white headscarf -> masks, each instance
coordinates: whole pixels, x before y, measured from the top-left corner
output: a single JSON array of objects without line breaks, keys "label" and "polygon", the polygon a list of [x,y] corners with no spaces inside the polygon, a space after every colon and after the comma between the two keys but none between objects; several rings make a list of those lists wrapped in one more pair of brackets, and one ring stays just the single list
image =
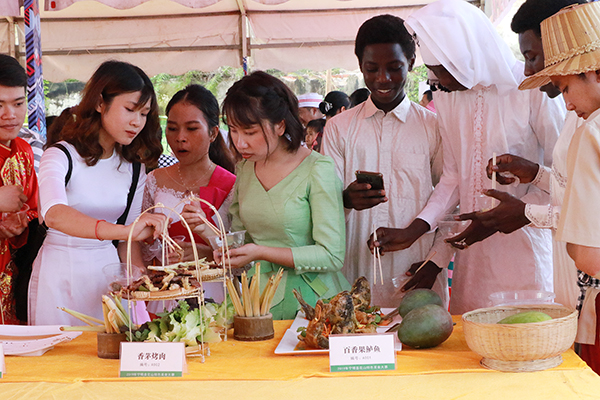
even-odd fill
[{"label": "white headscarf", "polygon": [[478,85],[487,86],[495,85],[500,94],[517,87],[523,77],[521,63],[515,58],[507,44],[501,38],[485,14],[476,7],[463,0],[439,0],[424,7],[410,15],[406,20],[407,28],[416,34],[422,57],[426,65],[443,65],[457,81],[469,89]]}]

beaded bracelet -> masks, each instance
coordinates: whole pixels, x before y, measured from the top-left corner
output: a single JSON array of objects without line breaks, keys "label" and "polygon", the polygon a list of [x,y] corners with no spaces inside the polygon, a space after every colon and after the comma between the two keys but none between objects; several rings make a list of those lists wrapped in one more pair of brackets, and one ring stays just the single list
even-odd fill
[{"label": "beaded bracelet", "polygon": [[95,227],[95,234],[96,238],[100,241],[102,241],[105,239],[101,239],[98,234],[98,226],[100,222],[107,222],[104,220],[99,220],[101,219],[97,220]]}]

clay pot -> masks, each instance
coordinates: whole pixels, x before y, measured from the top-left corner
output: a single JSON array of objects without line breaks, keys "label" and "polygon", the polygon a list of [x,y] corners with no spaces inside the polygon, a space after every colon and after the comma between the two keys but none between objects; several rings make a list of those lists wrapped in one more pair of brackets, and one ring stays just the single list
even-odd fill
[{"label": "clay pot", "polygon": [[97,332],[97,354],[99,358],[110,359],[119,359],[120,355],[120,343],[126,341],[126,333],[113,333]]},{"label": "clay pot", "polygon": [[234,339],[242,341],[258,341],[271,339],[274,337],[273,318],[271,313],[257,317],[248,317],[234,316]]}]

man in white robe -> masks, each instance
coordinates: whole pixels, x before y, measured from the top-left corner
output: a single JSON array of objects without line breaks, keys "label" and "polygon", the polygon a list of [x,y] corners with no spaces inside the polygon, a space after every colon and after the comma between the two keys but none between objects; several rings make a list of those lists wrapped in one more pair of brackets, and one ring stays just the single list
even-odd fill
[{"label": "man in white robe", "polygon": [[[554,238],[557,227],[567,182],[567,154],[574,132],[583,121],[575,112],[568,112],[565,123],[553,151],[553,160],[551,168],[511,155],[498,155],[496,168],[492,166],[492,160],[488,161],[488,178],[494,169],[498,175],[498,183],[511,184],[515,182],[531,183],[551,195],[551,203],[547,205],[527,204],[512,196],[498,191],[489,193],[501,201],[499,206],[489,211],[473,215],[485,226],[495,228],[504,233],[510,233],[526,225],[551,229]],[[544,69],[544,56],[540,25],[542,21],[570,5],[581,4],[585,0],[527,0],[514,15],[511,25],[512,30],[519,35],[519,46],[525,60],[524,75],[530,76]],[[580,291],[577,282],[577,270],[573,261],[569,256],[566,249],[566,243],[553,240],[553,274],[555,302],[575,309]],[[551,82],[539,89],[552,98],[559,96],[560,92]],[[509,172],[518,177],[519,181],[510,176],[506,178],[499,174]]]},{"label": "man in white robe", "polygon": [[[405,273],[413,263],[423,260],[430,250],[434,239],[434,233],[428,233],[414,243],[412,247],[403,251],[386,253],[381,257],[383,285],[380,278],[373,280],[373,257],[366,242],[376,226],[407,226],[425,205],[432,191],[432,172],[440,147],[440,141],[435,114],[410,101],[403,91],[407,71],[413,68],[415,45],[399,18],[388,15],[382,15],[365,22],[358,32],[355,49],[367,86],[371,91],[371,95],[367,101],[330,119],[326,124],[323,141],[323,153],[332,157],[335,161],[338,174],[344,183],[344,201],[346,209],[346,254],[343,272],[350,282],[361,276],[366,276],[371,282],[373,304],[390,307],[398,307],[399,288],[393,286],[392,277],[407,278]],[[383,174],[385,190],[383,197],[378,191],[366,189],[355,181],[355,170],[375,171]],[[434,289],[447,301],[447,275],[444,271],[438,275]],[[364,195],[363,202],[349,200],[354,196],[360,197]]]},{"label": "man in white robe", "polygon": [[[434,94],[444,153],[443,174],[426,206],[417,218],[426,221],[432,229],[445,214],[459,204],[461,213],[475,211],[478,197],[492,185],[487,178],[485,168],[493,153],[499,154],[510,153],[541,164],[550,165],[552,150],[564,121],[561,104],[538,91],[521,92],[516,88],[523,77],[523,64],[517,61],[485,15],[479,9],[461,0],[441,0],[424,7],[411,15],[405,23],[416,33],[424,62],[436,75],[444,92],[438,90]],[[465,249],[456,253],[450,312],[455,314],[490,305],[489,295],[499,290],[540,289],[552,291],[552,261],[550,232],[526,227],[510,234],[495,233],[474,220],[467,229],[490,239],[467,246],[471,243],[457,242],[457,246]],[[507,192],[531,204],[549,204],[549,196],[532,184],[506,188]],[[453,254],[448,246],[439,248],[432,261],[439,266],[446,265]]]}]

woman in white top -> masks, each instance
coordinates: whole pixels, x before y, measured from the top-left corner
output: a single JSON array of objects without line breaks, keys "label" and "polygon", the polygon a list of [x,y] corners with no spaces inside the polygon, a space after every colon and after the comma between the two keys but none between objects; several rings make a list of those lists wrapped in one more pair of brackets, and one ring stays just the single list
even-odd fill
[{"label": "woman in white top", "polygon": [[[104,266],[124,260],[127,239],[132,223],[140,214],[146,175],[142,165],[131,206],[124,225],[115,223],[126,210],[129,190],[133,183],[133,162],[155,164],[162,151],[161,145],[156,133],[159,128],[157,103],[152,83],[142,70],[128,63],[109,61],[101,65],[84,88],[82,99],[73,118],[64,128],[61,143],[70,155],[70,161],[66,153],[55,147],[47,149],[42,158],[39,177],[40,195],[40,212],[49,228],[43,245],[34,263],[29,289],[29,323],[33,325],[54,324],[76,324],[81,323],[56,307],[65,307],[102,319],[101,295],[108,290],[108,279],[102,271]],[[159,236],[166,217],[161,214],[143,215],[133,231],[133,239],[137,241]],[[141,253],[138,246],[132,246],[133,263],[141,266]],[[117,250],[112,240],[120,240]]]}]

